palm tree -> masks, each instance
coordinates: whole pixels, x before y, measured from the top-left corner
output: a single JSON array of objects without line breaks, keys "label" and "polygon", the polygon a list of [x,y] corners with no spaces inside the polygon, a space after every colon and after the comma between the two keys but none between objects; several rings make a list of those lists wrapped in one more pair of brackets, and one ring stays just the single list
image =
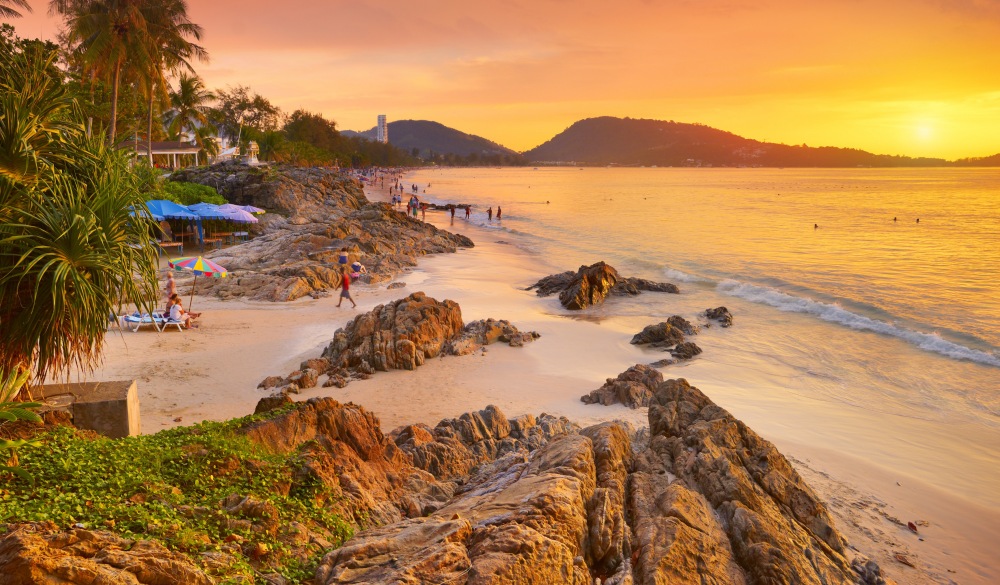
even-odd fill
[{"label": "palm tree", "polygon": [[50,0],[50,12],[60,14],[66,17],[67,42],[78,52],[93,71],[109,80],[112,89],[108,144],[114,144],[116,132],[118,97],[123,68],[126,62],[134,69],[146,70],[153,61],[149,48],[149,23],[155,15],[154,2],[147,0]]},{"label": "palm tree", "polygon": [[160,0],[151,14],[149,25],[149,53],[153,58],[149,68],[143,72],[144,85],[149,99],[147,135],[148,139],[147,150],[150,166],[153,162],[151,148],[154,103],[155,97],[160,97],[162,107],[170,103],[168,91],[169,85],[166,78],[168,74],[180,70],[194,71],[189,61],[192,57],[202,61],[208,61],[208,55],[204,48],[188,40],[190,38],[200,40],[203,33],[202,28],[188,19],[186,0]]},{"label": "palm tree", "polygon": [[118,310],[124,300],[150,311],[155,300],[157,254],[148,239],[156,225],[141,211],[146,208],[127,154],[105,145],[102,139],[86,137],[82,111],[48,69],[56,57],[32,52],[0,60],[0,372],[32,370],[36,379],[44,380],[47,374],[65,372],[74,367],[90,370],[100,358],[109,314]]},{"label": "palm tree", "polygon": [[13,8],[18,7],[26,10],[29,12],[33,12],[27,0],[0,0],[0,18],[21,18],[23,15]]},{"label": "palm tree", "polygon": [[170,91],[170,97],[171,109],[169,113],[170,120],[167,131],[172,135],[178,135],[187,130],[193,131],[198,127],[211,125],[208,118],[209,103],[217,98],[207,88],[199,77],[182,73],[178,79],[178,85],[176,91]]}]

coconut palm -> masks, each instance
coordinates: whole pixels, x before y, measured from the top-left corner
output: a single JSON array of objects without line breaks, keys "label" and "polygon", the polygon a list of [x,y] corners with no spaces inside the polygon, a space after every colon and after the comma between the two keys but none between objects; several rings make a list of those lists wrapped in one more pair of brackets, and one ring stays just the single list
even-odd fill
[{"label": "coconut palm", "polygon": [[156,295],[156,250],[148,242],[155,225],[144,213],[144,195],[138,190],[127,153],[107,146],[100,138],[87,138],[80,109],[48,69],[55,55],[19,54],[0,61],[0,235],[0,371],[31,370],[40,381],[50,373],[67,372],[71,367],[93,368],[101,353],[109,315],[120,307],[124,299],[150,311]]},{"label": "coconut palm", "polygon": [[170,103],[169,86],[167,79],[168,74],[186,70],[193,73],[190,59],[195,58],[201,61],[208,61],[208,55],[204,48],[188,39],[200,40],[203,33],[202,28],[188,19],[186,0],[159,0],[151,13],[148,29],[149,33],[149,54],[153,57],[150,65],[142,74],[145,90],[149,101],[147,134],[148,138],[147,152],[151,166],[153,161],[151,149],[154,101],[158,96],[162,108]]},{"label": "coconut palm", "polygon": [[171,109],[168,115],[169,119],[168,132],[172,135],[179,135],[186,130],[195,131],[196,128],[211,125],[208,117],[209,103],[216,99],[215,95],[207,90],[203,82],[199,77],[182,73],[178,79],[178,85],[176,91],[170,91],[170,97]]},{"label": "coconut palm", "polygon": [[23,15],[13,8],[16,7],[21,8],[29,12],[33,12],[27,0],[0,0],[0,18],[21,18]]},{"label": "coconut palm", "polygon": [[154,61],[149,48],[149,23],[155,15],[154,2],[147,0],[50,0],[50,12],[66,16],[66,38],[73,50],[79,53],[83,61],[98,75],[107,79],[111,86],[111,107],[108,134],[108,144],[115,144],[119,87],[126,62],[135,70],[146,70]]}]

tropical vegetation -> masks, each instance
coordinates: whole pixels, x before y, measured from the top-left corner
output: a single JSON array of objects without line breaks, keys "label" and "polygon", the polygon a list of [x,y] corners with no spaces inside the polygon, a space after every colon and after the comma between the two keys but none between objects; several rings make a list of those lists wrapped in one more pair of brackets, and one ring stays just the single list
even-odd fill
[{"label": "tropical vegetation", "polygon": [[148,244],[153,225],[131,211],[143,208],[145,199],[127,153],[109,147],[102,139],[87,136],[80,107],[52,66],[56,57],[15,42],[13,51],[0,55],[0,348],[0,372],[31,370],[35,381],[74,368],[91,369],[100,357],[109,316],[125,303],[149,307],[156,295],[156,249]]},{"label": "tropical vegetation", "polygon": [[[257,572],[244,551],[266,551],[267,572],[276,572],[295,583],[311,583],[323,546],[291,545],[285,533],[291,526],[303,527],[336,545],[351,535],[353,528],[334,512],[343,496],[314,475],[302,473],[302,453],[273,453],[248,439],[240,429],[255,420],[276,412],[223,422],[211,422],[123,439],[98,437],[66,427],[54,427],[37,438],[46,448],[24,450],[20,462],[21,471],[35,478],[35,483],[18,482],[7,485],[0,496],[0,521],[51,521],[60,526],[80,525],[92,529],[111,530],[131,540],[155,538],[173,550],[188,554],[200,565],[205,552],[228,551],[235,563],[224,571],[227,578],[244,577],[239,582],[252,582]],[[242,518],[239,512],[229,512],[226,508],[248,496],[266,512],[266,521],[276,529],[266,530]]]}]

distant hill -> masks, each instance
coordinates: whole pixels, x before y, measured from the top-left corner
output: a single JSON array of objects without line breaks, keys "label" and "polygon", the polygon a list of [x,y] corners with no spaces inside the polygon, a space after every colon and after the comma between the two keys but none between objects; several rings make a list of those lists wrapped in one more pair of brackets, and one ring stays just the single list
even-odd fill
[{"label": "distant hill", "polygon": [[[436,122],[420,120],[401,120],[388,123],[389,143],[409,153],[418,148],[420,157],[429,158],[433,155],[451,154],[464,157],[474,154],[482,156],[497,155],[517,156],[516,152],[501,145],[478,136],[465,133]],[[358,132],[347,130],[340,132],[346,136],[360,136],[374,141],[377,135],[376,127],[366,131]]]},{"label": "distant hill", "polygon": [[879,155],[856,149],[825,147],[794,146],[756,141],[703,125],[644,119],[598,117],[579,121],[543,144],[524,153],[526,159],[539,163],[568,163],[596,165],[649,166],[752,166],[777,167],[938,166],[951,164],[942,159]]}]

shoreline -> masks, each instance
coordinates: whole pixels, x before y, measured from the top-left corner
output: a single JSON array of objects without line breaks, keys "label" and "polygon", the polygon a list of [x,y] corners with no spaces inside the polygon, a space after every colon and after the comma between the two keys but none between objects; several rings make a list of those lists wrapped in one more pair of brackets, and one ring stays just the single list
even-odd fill
[{"label": "shoreline", "polygon": [[[336,297],[276,303],[197,297],[195,307],[206,313],[201,329],[180,333],[127,332],[109,337],[106,363],[89,379],[139,378],[144,433],[207,419],[220,420],[251,414],[258,399],[270,393],[255,388],[265,376],[284,375],[298,367],[299,362],[319,355],[340,326],[374,306],[422,290],[434,298],[455,300],[462,306],[464,322],[489,317],[508,319],[522,330],[538,330],[543,337],[523,348],[490,346],[488,353],[434,360],[412,372],[381,372],[370,380],[354,381],[345,388],[312,388],[292,397],[298,401],[322,395],[363,405],[381,419],[384,433],[410,423],[436,424],[439,420],[495,404],[509,417],[527,413],[563,415],[582,425],[619,418],[637,427],[646,426],[646,410],[583,404],[578,398],[632,363],[652,360],[626,341],[633,332],[617,318],[561,315],[552,299],[542,299],[520,289],[539,268],[537,258],[515,246],[496,242],[498,234],[456,218],[454,230],[445,212],[429,212],[428,221],[438,227],[473,237],[476,248],[421,258],[419,267],[395,278],[408,284],[398,291],[377,287],[355,289],[359,309],[335,308]],[[746,423],[776,445],[791,461],[836,516],[838,526],[857,548],[876,559],[899,583],[937,583],[953,577],[963,583],[989,583],[995,578],[991,544],[1000,541],[999,514],[849,455],[794,442],[788,434]],[[737,418],[747,419],[710,388],[696,384]],[[919,538],[904,527],[910,519],[928,521]],[[920,570],[910,569],[892,559],[895,553],[905,554]],[[664,369],[664,378],[685,377],[685,366]],[[364,192],[371,201],[385,201],[389,197],[368,188]],[[201,394],[208,387],[217,392],[208,398]]]}]

